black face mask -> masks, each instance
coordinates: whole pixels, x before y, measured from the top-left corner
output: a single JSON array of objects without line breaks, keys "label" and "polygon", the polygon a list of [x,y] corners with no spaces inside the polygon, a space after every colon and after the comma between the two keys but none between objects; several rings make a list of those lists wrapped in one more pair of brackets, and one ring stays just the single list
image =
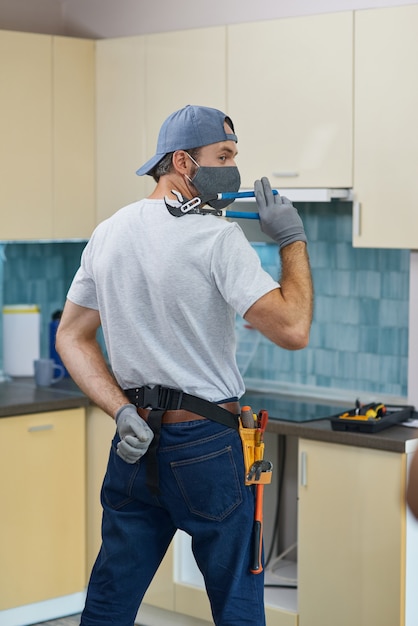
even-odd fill
[{"label": "black face mask", "polygon": [[217,194],[227,192],[238,192],[240,187],[241,181],[239,171],[236,166],[215,167],[201,166],[189,155],[188,155],[197,166],[197,170],[194,176],[190,181],[202,197],[203,202],[208,204],[215,209],[222,209],[231,204],[234,200],[226,199],[217,199]]}]

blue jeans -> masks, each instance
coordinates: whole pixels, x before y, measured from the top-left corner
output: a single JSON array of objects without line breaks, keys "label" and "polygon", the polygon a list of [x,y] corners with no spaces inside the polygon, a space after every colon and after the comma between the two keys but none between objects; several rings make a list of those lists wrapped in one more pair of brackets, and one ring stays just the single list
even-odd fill
[{"label": "blue jeans", "polygon": [[254,509],[254,489],[244,485],[244,467],[241,441],[237,431],[208,420],[162,425],[158,457],[160,477],[160,495],[154,496],[146,486],[146,456],[137,463],[130,466],[116,455],[116,448],[119,438],[117,433],[112,443],[107,471],[104,480],[101,497],[103,509],[102,545],[91,575],[81,626],[133,626],[140,603],[177,529],[181,529],[192,537],[192,550],[198,566],[202,573],[216,626],[264,626],[264,576],[249,573]]}]

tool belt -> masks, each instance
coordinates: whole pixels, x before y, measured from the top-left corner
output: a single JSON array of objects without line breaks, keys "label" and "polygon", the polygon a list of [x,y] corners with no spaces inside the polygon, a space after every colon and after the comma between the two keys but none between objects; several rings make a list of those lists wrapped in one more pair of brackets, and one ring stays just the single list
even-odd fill
[{"label": "tool belt", "polygon": [[[239,421],[239,433],[242,443],[245,471],[245,485],[270,484],[272,477],[272,464],[268,461],[264,461],[264,447],[263,437],[266,424],[261,427],[260,420],[261,413],[264,413],[267,420],[267,411],[261,411],[258,419],[256,415],[253,421],[249,407],[243,407]],[[246,419],[244,419],[244,413],[246,413]]]},{"label": "tool belt", "polygon": [[[202,398],[184,392],[180,390],[159,385],[152,386],[145,386],[137,387],[124,390],[125,394],[131,403],[139,409],[150,409],[145,419],[153,432],[154,437],[146,454],[147,458],[147,485],[154,494],[159,495],[159,484],[157,451],[159,444],[161,428],[164,414],[168,411],[186,411],[222,424],[228,427],[238,430],[238,414],[233,413],[218,405]],[[179,422],[185,420],[180,417]],[[170,418],[170,422],[175,421]]]}]

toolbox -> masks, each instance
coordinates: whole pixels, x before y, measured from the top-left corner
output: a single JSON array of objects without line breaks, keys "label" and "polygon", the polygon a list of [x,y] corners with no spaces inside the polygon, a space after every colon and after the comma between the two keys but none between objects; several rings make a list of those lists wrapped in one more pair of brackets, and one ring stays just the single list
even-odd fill
[{"label": "toolbox", "polygon": [[338,415],[335,415],[330,418],[332,430],[370,433],[378,432],[398,423],[406,421],[414,416],[414,406],[406,405],[385,405],[374,403],[359,408],[357,407]]}]

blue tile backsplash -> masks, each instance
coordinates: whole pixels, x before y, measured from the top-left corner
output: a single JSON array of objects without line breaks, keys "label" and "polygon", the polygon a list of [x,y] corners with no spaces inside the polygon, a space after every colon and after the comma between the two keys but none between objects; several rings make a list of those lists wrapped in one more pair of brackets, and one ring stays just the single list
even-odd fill
[{"label": "blue tile backsplash", "polygon": [[[256,331],[245,328],[244,324],[238,324],[239,337],[238,352],[245,345],[250,348],[240,363],[246,379],[263,379],[272,383],[285,382],[370,392],[407,396],[409,272],[409,250],[356,249],[351,246],[351,204],[342,202],[299,204],[298,209],[303,219],[308,238],[315,293],[315,306],[310,345],[302,351],[290,352],[273,345]],[[42,317],[41,354],[46,357],[49,353],[48,336],[48,324],[54,311],[63,307],[67,290],[78,265],[85,242],[67,242],[63,243],[12,243],[0,246],[0,280],[4,287],[0,295],[0,304],[35,303],[40,305]],[[280,262],[276,244],[253,243],[264,268],[276,279],[280,274]]]},{"label": "blue tile backsplash", "polygon": [[[246,342],[254,335],[253,343],[257,342],[253,358],[245,363],[245,378],[279,382],[285,382],[359,391],[376,392],[407,397],[409,280],[409,250],[357,249],[351,246],[352,228],[351,204],[342,202],[323,204],[305,204],[298,206],[308,238],[315,293],[315,306],[310,345],[302,351],[290,352],[273,345],[263,337],[244,327],[239,328],[240,338],[238,349]],[[254,244],[264,268],[277,279],[281,273],[277,245],[258,243]]]}]

